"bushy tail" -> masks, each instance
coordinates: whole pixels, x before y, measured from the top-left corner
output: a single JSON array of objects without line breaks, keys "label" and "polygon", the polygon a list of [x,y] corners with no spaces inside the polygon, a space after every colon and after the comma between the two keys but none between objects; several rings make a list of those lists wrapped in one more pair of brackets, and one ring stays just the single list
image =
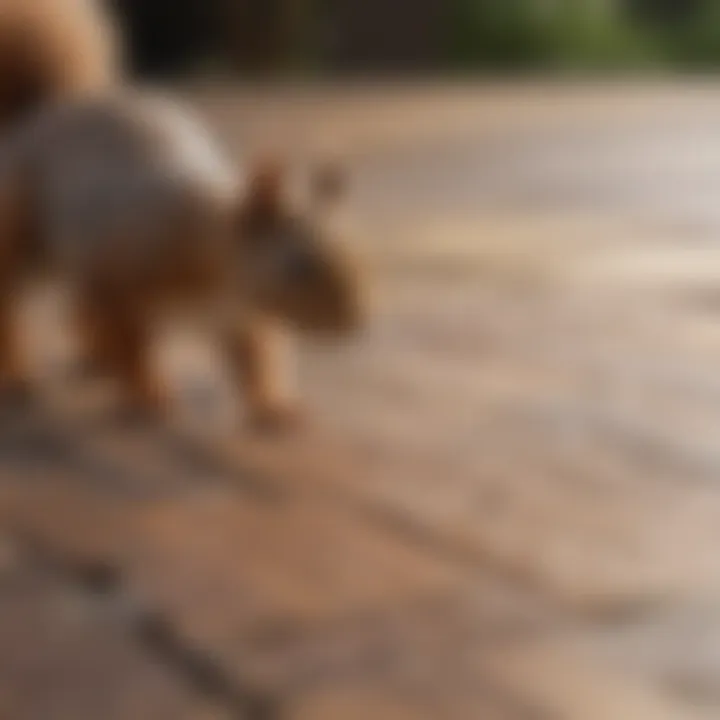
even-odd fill
[{"label": "bushy tail", "polygon": [[3,0],[0,15],[0,132],[5,130],[46,103],[78,94],[95,91],[119,81],[122,75],[122,53],[119,29],[114,19],[100,4],[100,0]]}]

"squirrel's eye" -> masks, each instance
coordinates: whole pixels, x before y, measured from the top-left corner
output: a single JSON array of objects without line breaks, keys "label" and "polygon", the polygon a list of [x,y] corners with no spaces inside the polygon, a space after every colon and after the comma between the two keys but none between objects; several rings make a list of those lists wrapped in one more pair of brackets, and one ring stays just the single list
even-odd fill
[{"label": "squirrel's eye", "polygon": [[295,248],[285,248],[280,258],[281,270],[284,277],[293,282],[303,282],[312,280],[317,275],[318,269],[318,264],[314,255],[309,251],[305,249]]}]

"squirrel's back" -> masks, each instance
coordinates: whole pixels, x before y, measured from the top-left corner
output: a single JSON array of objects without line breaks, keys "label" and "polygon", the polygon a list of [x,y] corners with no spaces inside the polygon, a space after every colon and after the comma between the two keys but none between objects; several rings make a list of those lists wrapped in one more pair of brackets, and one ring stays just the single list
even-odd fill
[{"label": "squirrel's back", "polygon": [[202,124],[189,110],[162,96],[138,90],[118,89],[79,100],[60,103],[39,113],[12,136],[0,156],[0,184],[28,184],[36,225],[49,254],[70,267],[111,257],[119,263],[119,254],[130,264],[147,264],[148,254],[163,258],[169,253],[182,254],[181,238],[185,237],[190,248],[203,247],[192,234],[206,233],[209,245],[232,208],[238,193],[237,175]]}]

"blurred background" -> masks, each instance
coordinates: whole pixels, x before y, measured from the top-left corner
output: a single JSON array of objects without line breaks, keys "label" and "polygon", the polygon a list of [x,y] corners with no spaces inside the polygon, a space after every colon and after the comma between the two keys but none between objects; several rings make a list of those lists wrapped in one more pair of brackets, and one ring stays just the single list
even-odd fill
[{"label": "blurred background", "polygon": [[131,36],[135,68],[142,73],[171,73],[219,68],[240,73],[297,73],[316,76],[353,73],[531,71],[594,69],[685,68],[713,68],[720,60],[717,32],[720,8],[714,0],[424,0],[387,3],[380,0],[156,0],[109,0]]},{"label": "blurred background", "polygon": [[27,342],[34,349],[43,399],[23,409],[0,406],[0,719],[21,720],[717,720],[720,714],[720,378],[720,0],[111,0],[127,39],[135,76],[165,85],[199,111],[239,166],[256,146],[275,139],[301,155],[330,144],[351,174],[346,236],[366,268],[372,322],[359,342],[334,350],[298,343],[299,390],[308,421],[295,433],[275,438],[255,436],[236,417],[224,370],[203,337],[170,337],[161,360],[179,401],[167,427],[137,429],[109,421],[94,386],[76,385],[58,370],[69,356],[61,309],[50,294],[29,308]]}]

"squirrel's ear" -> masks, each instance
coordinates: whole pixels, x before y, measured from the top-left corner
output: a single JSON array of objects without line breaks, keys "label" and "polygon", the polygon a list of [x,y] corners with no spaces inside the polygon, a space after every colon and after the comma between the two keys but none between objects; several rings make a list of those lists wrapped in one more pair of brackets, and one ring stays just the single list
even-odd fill
[{"label": "squirrel's ear", "polygon": [[312,185],[312,194],[314,202],[320,205],[325,206],[333,205],[342,201],[347,193],[348,187],[348,179],[346,170],[342,165],[336,162],[327,161],[317,166],[314,170],[311,181]]},{"label": "squirrel's ear", "polygon": [[270,215],[278,211],[282,203],[283,195],[285,168],[281,158],[274,156],[265,156],[252,163],[248,172],[244,203],[244,210],[252,214]]}]

